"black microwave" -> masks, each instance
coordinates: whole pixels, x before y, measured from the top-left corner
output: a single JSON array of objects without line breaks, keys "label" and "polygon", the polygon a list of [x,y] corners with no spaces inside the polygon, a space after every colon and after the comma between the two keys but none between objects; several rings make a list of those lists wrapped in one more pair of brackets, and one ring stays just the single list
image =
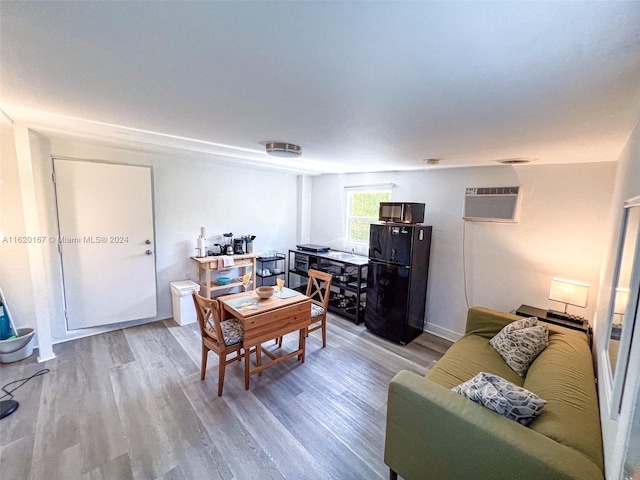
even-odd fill
[{"label": "black microwave", "polygon": [[425,204],[421,203],[401,202],[381,202],[379,209],[379,220],[386,222],[406,223],[411,224],[420,224],[424,222],[424,216]]}]

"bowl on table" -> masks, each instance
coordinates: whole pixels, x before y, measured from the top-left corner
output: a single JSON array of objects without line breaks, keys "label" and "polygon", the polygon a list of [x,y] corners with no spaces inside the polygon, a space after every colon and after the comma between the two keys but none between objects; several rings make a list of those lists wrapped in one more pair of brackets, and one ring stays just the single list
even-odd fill
[{"label": "bowl on table", "polygon": [[267,299],[271,297],[273,295],[274,291],[275,290],[273,286],[261,286],[256,289],[256,292],[259,298],[263,299]]}]

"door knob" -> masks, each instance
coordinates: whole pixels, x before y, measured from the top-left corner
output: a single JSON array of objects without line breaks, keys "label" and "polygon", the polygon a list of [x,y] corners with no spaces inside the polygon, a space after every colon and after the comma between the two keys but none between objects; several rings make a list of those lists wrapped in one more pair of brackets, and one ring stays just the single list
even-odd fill
[{"label": "door knob", "polygon": [[147,255],[151,255],[154,253],[150,250],[146,250],[145,254]]},{"label": "door knob", "polygon": [[146,240],[145,243],[146,245],[150,245],[151,243],[151,241],[150,240]]}]

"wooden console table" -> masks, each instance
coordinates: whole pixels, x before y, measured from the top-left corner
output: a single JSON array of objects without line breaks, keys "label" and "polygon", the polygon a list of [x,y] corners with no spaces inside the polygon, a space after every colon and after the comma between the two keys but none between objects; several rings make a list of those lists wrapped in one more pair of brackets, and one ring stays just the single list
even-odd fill
[{"label": "wooden console table", "polygon": [[[210,256],[201,258],[193,256],[190,258],[198,265],[197,282],[201,287],[201,295],[208,298],[213,298],[213,294],[219,294],[223,291],[235,287],[241,286],[242,282],[237,278],[247,273],[248,269],[251,268],[253,286],[255,286],[256,278],[256,258],[260,256],[259,252],[249,254],[233,255],[234,265],[226,267],[222,266],[222,260],[220,256]],[[216,281],[217,276],[229,276],[232,280],[229,284],[223,285],[218,285]],[[231,275],[217,275],[212,278],[212,272],[229,274],[232,269],[240,269],[241,273],[232,278]]]},{"label": "wooden console table", "polygon": [[586,334],[588,338],[590,347],[593,345],[593,332],[588,320],[584,320],[580,323],[578,323],[547,316],[547,310],[542,309],[526,305],[521,305],[515,312],[518,316],[527,317],[537,317],[540,321],[561,326],[570,329],[580,331]]}]

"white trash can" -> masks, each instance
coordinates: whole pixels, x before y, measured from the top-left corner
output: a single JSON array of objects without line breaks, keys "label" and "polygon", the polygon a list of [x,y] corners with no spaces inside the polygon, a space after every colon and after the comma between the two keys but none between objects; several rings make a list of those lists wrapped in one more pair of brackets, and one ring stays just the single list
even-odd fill
[{"label": "white trash can", "polygon": [[198,284],[189,280],[183,281],[171,282],[170,287],[172,295],[172,301],[173,319],[181,326],[193,323],[197,321],[197,318],[194,303],[192,297],[192,292],[198,292],[200,288]]}]

